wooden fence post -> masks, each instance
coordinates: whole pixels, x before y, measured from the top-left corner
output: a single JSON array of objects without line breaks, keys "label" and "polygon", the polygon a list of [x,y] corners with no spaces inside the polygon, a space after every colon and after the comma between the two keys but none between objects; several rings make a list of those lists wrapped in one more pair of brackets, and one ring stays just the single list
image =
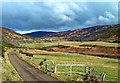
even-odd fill
[{"label": "wooden fence post", "polygon": [[91,67],[88,67],[88,74],[91,74]]},{"label": "wooden fence post", "polygon": [[48,64],[46,64],[45,67],[45,71],[48,71]]},{"label": "wooden fence post", "polygon": [[103,82],[105,80],[106,74],[104,73],[102,80]]},{"label": "wooden fence post", "polygon": [[91,70],[91,68],[89,67],[85,67],[85,72],[86,74],[90,74]]},{"label": "wooden fence post", "polygon": [[106,73],[102,72],[100,75],[99,79],[102,81],[104,81],[105,77],[106,77]]},{"label": "wooden fence post", "polygon": [[55,67],[54,70],[55,74],[57,71],[57,65],[53,66]]},{"label": "wooden fence post", "polygon": [[85,67],[85,73],[88,73],[88,67]]},{"label": "wooden fence post", "polygon": [[91,71],[93,75],[96,75],[96,72],[94,68],[93,67],[92,71]]},{"label": "wooden fence post", "polygon": [[72,73],[72,66],[70,66],[70,77]]}]

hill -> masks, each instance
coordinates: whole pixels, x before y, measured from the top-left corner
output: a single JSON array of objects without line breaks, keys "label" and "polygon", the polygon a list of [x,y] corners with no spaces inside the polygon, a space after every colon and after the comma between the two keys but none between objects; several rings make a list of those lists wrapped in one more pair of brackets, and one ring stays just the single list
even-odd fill
[{"label": "hill", "polygon": [[46,38],[57,38],[66,40],[75,41],[82,41],[97,40],[118,40],[118,35],[120,37],[118,34],[118,31],[120,31],[120,24],[115,24],[117,25],[106,25],[96,26],[85,28],[80,29],[72,30],[61,32],[50,34],[43,36]]},{"label": "hill", "polygon": [[25,34],[23,34],[30,37],[37,38],[42,37],[46,35],[55,33],[56,32],[52,32],[40,31],[36,31],[38,32],[34,32]]},{"label": "hill", "polygon": [[[4,27],[0,27],[0,33],[1,31],[0,40],[1,38],[0,43],[2,44],[2,47],[11,47],[18,46],[18,43],[22,43],[20,42],[23,41],[24,39],[28,39],[30,37],[25,36],[15,32],[15,31],[12,30]],[[2,36],[1,37],[1,35],[2,35]],[[1,43],[1,42],[2,42],[3,43]],[[20,40],[21,40],[21,41],[20,41]]]},{"label": "hill", "polygon": [[119,33],[120,29],[120,24],[115,24],[117,25],[102,25],[85,28],[82,28],[74,30],[70,30],[61,32],[51,32],[39,31],[26,34],[22,35],[18,33],[15,32],[15,31],[2,27],[4,28],[0,28],[0,31],[2,31],[2,36],[3,40],[5,37],[6,39],[11,38],[27,38],[27,36],[35,38],[49,38],[56,39],[60,40],[60,39],[64,40],[75,41],[90,41],[95,40],[110,41],[118,41],[118,39],[120,36],[118,33]]},{"label": "hill", "polygon": [[0,32],[2,32],[2,37],[3,39],[8,38],[24,38],[24,36],[18,33],[17,33],[14,31],[10,29],[4,27],[0,27]]},{"label": "hill", "polygon": [[116,25],[114,26],[113,26],[109,28],[108,29],[103,31],[103,32],[99,34],[100,35],[95,38],[98,40],[119,40],[120,36],[119,31],[120,33],[120,25]]}]

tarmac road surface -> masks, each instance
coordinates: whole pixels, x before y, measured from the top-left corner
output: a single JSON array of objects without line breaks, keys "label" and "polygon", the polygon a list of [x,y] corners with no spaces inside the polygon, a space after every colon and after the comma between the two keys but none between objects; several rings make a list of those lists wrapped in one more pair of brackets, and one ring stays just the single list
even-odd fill
[{"label": "tarmac road surface", "polygon": [[11,52],[8,54],[9,59],[11,63],[14,67],[20,76],[22,77],[23,81],[47,81],[45,82],[50,81],[54,81],[55,82],[56,81],[57,83],[58,80],[50,76],[35,68],[26,62],[20,59],[15,53]]}]

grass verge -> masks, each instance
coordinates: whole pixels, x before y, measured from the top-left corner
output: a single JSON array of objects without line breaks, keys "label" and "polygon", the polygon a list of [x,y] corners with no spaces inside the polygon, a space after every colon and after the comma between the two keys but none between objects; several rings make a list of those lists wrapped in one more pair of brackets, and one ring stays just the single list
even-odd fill
[{"label": "grass verge", "polygon": [[22,81],[22,79],[18,74],[16,70],[14,68],[10,62],[8,57],[8,53],[11,51],[9,49],[5,51],[7,52],[4,53],[5,56],[6,57],[2,58],[2,81]]}]

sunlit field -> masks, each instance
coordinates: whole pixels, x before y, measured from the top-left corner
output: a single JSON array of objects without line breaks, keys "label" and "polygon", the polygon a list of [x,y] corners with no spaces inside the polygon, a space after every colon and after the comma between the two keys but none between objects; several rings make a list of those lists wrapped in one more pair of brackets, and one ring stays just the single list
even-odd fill
[{"label": "sunlit field", "polygon": [[[118,60],[114,59],[106,58],[99,57],[86,55],[78,54],[66,53],[58,52],[54,53],[56,52],[43,52],[45,51],[41,52],[35,53],[34,57],[30,60],[29,58],[24,55],[20,54],[17,55],[24,58],[23,59],[31,63],[36,67],[38,67],[38,65],[43,59],[47,59],[48,60],[44,63],[47,64],[52,64],[50,63],[59,64],[85,64],[85,66],[88,66],[94,68],[96,70],[96,74],[99,78],[100,73],[104,72],[106,73],[106,77],[105,80],[112,80],[110,81],[114,80],[114,81],[118,79]],[[77,75],[78,74],[74,75],[74,74],[71,76],[66,76],[65,74],[61,74],[59,75],[57,74],[52,75],[60,80],[69,80],[67,79],[75,80],[78,78],[76,77],[80,75],[79,74]],[[85,68],[83,67],[76,67],[75,66],[74,71],[80,71],[81,73],[85,73]],[[58,67],[58,71],[62,71],[69,72],[69,68],[62,67]],[[62,75],[63,76],[59,76],[61,75]]]},{"label": "sunlit field", "polygon": [[40,48],[49,46],[62,45],[70,46],[75,47],[81,47],[78,45],[94,45],[101,46],[114,47],[118,47],[120,46],[116,43],[102,42],[98,41],[97,43],[97,41],[89,42],[74,42],[60,41],[57,41],[53,42],[49,42],[35,43],[30,44],[32,43],[24,43],[20,44],[20,46],[30,48]]},{"label": "sunlit field", "polygon": [[[80,77],[82,79],[84,78],[79,76],[85,75],[85,67],[89,67],[94,68],[96,72],[96,76],[99,78],[101,73],[104,72],[106,73],[105,81],[114,81],[118,80],[118,60],[116,59],[102,57],[87,55],[74,53],[56,52],[52,52],[44,50],[39,50],[38,48],[50,47],[52,46],[61,45],[75,47],[82,47],[79,45],[95,45],[99,46],[114,47],[118,47],[118,45],[117,43],[99,42],[74,42],[60,41],[62,42],[56,41],[51,41],[53,42],[49,42],[33,43],[21,43],[19,47],[20,48],[14,48],[5,52],[5,57],[2,64],[3,64],[4,71],[3,74],[4,77],[2,78],[5,80],[21,80],[21,79],[16,72],[13,67],[10,63],[7,56],[7,53],[8,53],[11,51],[16,50],[14,51],[18,56],[18,57],[24,60],[35,67],[45,72],[43,68],[39,68],[39,63],[45,59],[46,59],[46,61],[43,65],[44,68],[47,63],[49,69],[51,69],[52,64],[56,64],[54,65],[61,64],[82,64],[86,66],[80,67],[73,67],[72,71],[75,72],[80,72],[78,73],[72,73],[70,76],[69,69],[71,67],[66,67],[58,66],[57,68],[57,72],[55,73],[47,72],[47,74],[52,76],[53,77],[57,78],[58,80],[71,81],[71,80],[78,81],[76,80]],[[24,54],[22,54],[19,52],[20,50],[28,52],[30,52],[33,54],[33,58],[32,56],[31,59]],[[66,72],[65,74],[61,73],[59,72]],[[5,66],[6,62],[5,62],[6,60],[8,64],[6,65]],[[6,73],[9,72],[10,72],[10,74]],[[29,49],[30,48],[32,49]]]}]

